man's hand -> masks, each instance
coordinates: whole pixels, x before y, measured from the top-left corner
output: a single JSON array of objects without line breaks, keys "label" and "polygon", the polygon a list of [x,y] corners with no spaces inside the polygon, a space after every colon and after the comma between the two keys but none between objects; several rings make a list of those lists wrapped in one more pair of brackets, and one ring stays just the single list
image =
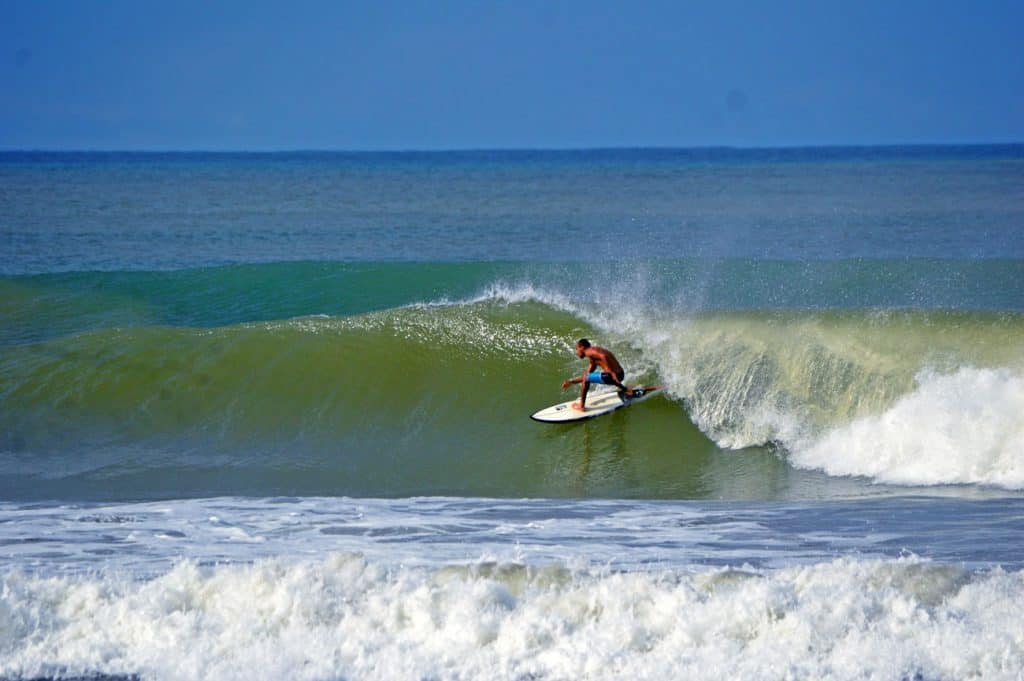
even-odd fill
[{"label": "man's hand", "polygon": [[563,382],[561,386],[562,390],[564,390],[568,388],[572,383],[572,379],[568,379],[564,381]]}]

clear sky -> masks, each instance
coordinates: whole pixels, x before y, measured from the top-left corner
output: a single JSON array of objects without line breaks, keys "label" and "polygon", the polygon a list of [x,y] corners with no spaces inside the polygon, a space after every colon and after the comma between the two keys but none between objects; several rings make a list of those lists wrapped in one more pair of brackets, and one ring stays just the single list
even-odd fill
[{"label": "clear sky", "polygon": [[1024,1],[965,1],[651,2],[451,2],[443,0],[419,2],[205,2],[0,0],[0,149],[410,149],[731,146],[1001,142],[1024,142]]}]

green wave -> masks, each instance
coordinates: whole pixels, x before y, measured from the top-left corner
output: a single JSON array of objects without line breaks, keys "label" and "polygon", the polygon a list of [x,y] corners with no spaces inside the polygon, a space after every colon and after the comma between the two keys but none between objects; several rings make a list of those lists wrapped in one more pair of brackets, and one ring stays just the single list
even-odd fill
[{"label": "green wave", "polygon": [[[642,307],[617,311],[569,299],[548,303],[526,295],[497,294],[466,303],[410,306],[347,316],[315,316],[213,327],[133,326],[100,329],[6,347],[0,362],[0,496],[141,497],[235,494],[344,494],[367,497],[436,494],[515,496],[771,497],[801,476],[765,445],[821,434],[863,415],[880,413],[914,389],[916,374],[925,368],[948,372],[964,366],[1024,368],[1024,315],[942,311],[829,311],[677,313]],[[665,382],[670,396],[577,426],[545,426],[528,421],[528,413],[573,395],[558,388],[562,380],[584,369],[572,352],[574,339],[586,335],[614,348],[628,370],[627,383]],[[723,449],[753,447],[742,459],[723,455]]]},{"label": "green wave", "polygon": [[[510,305],[486,302],[466,305],[412,307],[340,318],[316,317],[206,329],[161,327],[107,329],[10,348],[0,361],[3,495],[73,494],[104,497],[110,489],[137,489],[142,496],[239,493],[390,495],[465,493],[501,495],[636,494],[649,488],[649,475],[629,483],[604,472],[583,476],[559,468],[558,452],[580,457],[612,458],[626,446],[624,432],[590,441],[595,432],[538,429],[526,416],[544,405],[567,397],[558,384],[583,368],[571,352],[573,340],[590,329],[573,316],[536,303]],[[707,444],[675,404],[663,403],[649,411],[673,423],[668,432]],[[695,484],[682,477],[666,486],[675,490]],[[657,452],[647,433],[644,450]]]},{"label": "green wave", "polygon": [[405,420],[427,393],[465,392],[466,383],[493,377],[521,389],[532,369],[555,370],[554,357],[568,355],[571,318],[548,310],[528,315],[520,310],[483,306],[418,307],[343,318],[313,317],[206,329],[159,327],[105,329],[10,349],[4,359],[4,401],[9,409],[51,408],[70,420],[115,418],[121,428],[138,436],[212,423],[237,438],[255,432],[263,436],[279,431],[294,434],[315,420],[334,431],[374,420]]}]

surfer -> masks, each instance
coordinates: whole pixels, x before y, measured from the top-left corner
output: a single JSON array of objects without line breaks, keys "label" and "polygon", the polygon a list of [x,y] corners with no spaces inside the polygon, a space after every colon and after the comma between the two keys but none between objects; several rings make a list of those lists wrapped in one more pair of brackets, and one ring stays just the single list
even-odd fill
[{"label": "surfer", "polygon": [[577,342],[575,352],[580,359],[585,358],[589,360],[588,370],[580,377],[563,381],[562,386],[563,390],[574,384],[582,383],[579,402],[573,403],[572,408],[579,411],[585,411],[586,396],[591,383],[614,385],[624,392],[627,397],[633,397],[633,391],[623,384],[624,370],[613,354],[607,349],[593,345],[586,338],[582,338]]}]

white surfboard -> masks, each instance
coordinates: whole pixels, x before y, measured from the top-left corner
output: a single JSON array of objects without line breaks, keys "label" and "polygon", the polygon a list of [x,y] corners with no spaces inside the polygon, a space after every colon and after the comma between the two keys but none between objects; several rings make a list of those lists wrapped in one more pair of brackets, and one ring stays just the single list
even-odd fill
[{"label": "white surfboard", "polygon": [[579,398],[548,407],[532,414],[530,418],[536,421],[547,423],[564,423],[583,420],[607,414],[620,408],[642,401],[663,388],[663,386],[651,386],[634,389],[635,396],[631,398],[625,397],[624,393],[618,390],[601,393],[592,393],[587,396],[586,410],[582,412],[572,408],[572,404]]}]

